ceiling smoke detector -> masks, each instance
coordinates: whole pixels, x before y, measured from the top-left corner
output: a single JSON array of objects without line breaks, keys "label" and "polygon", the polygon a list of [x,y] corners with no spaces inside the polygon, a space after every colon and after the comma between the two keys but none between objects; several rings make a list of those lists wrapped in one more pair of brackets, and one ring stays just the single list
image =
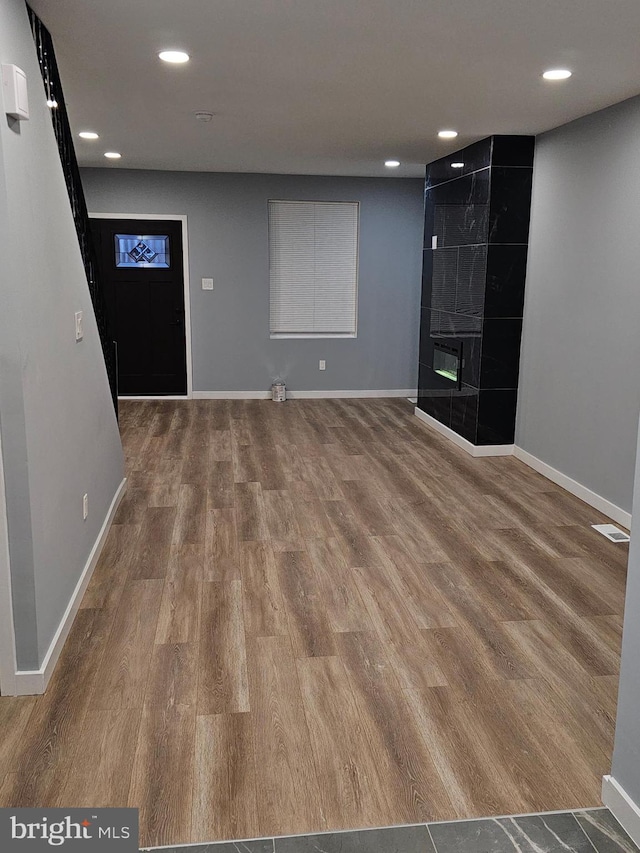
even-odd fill
[{"label": "ceiling smoke detector", "polygon": [[195,117],[198,121],[206,123],[211,121],[213,117],[213,113],[205,111],[198,111],[195,113]]}]

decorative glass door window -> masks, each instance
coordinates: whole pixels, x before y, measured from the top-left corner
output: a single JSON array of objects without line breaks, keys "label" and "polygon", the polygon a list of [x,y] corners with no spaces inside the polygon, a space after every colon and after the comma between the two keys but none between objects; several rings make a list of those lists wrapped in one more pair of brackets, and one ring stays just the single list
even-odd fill
[{"label": "decorative glass door window", "polygon": [[115,234],[115,260],[117,268],[161,268],[165,269],[170,267],[170,248],[168,235],[147,235]]}]

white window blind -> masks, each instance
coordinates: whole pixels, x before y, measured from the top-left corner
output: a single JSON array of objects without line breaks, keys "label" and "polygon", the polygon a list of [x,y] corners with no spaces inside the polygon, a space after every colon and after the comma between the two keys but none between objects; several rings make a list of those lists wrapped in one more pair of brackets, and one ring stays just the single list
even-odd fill
[{"label": "white window blind", "polygon": [[351,337],[356,335],[359,203],[346,202],[328,203],[321,202],[269,201],[270,293],[270,333],[276,337],[312,337],[335,336]]}]

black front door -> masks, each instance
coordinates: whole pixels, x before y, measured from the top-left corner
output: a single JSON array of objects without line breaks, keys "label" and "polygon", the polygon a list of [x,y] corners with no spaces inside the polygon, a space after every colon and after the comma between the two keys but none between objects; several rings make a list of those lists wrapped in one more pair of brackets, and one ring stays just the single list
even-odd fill
[{"label": "black front door", "polygon": [[92,223],[111,328],[117,344],[118,376],[118,394],[123,395],[160,395],[187,394],[182,231],[180,221],[92,219]]}]

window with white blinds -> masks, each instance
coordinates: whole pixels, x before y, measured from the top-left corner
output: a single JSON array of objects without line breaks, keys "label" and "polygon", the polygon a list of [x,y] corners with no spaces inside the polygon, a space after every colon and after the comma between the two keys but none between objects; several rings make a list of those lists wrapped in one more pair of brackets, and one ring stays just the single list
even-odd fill
[{"label": "window with white blinds", "polygon": [[270,301],[270,332],[272,337],[356,337],[359,203],[349,202],[328,202],[269,201]]}]

